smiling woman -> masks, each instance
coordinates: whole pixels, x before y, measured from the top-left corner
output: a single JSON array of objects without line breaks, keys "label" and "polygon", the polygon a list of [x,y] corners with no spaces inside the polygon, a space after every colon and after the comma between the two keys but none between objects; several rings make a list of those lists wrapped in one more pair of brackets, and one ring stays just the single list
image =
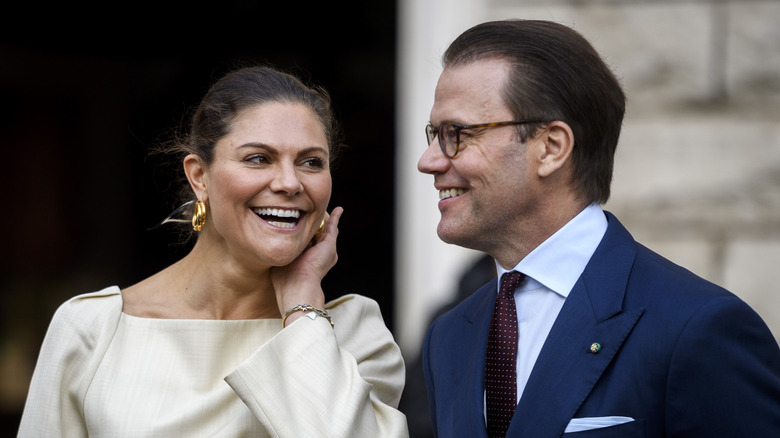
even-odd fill
[{"label": "smiling woman", "polygon": [[359,295],[347,295],[326,304],[320,281],[337,262],[336,243],[341,207],[326,212],[332,189],[330,166],[335,154],[336,127],[326,92],[306,86],[290,75],[263,66],[233,71],[212,86],[195,113],[188,136],[166,149],[179,158],[188,182],[186,193],[198,236],[192,251],[178,262],[128,288],[111,287],[70,299],[57,310],[42,347],[18,436],[264,436],[385,437],[408,436],[405,417],[397,410],[405,372],[400,352],[375,302]]},{"label": "smiling woman", "polygon": [[[197,199],[208,205],[211,220],[206,222],[198,240],[209,240],[209,244],[201,247],[209,249],[207,260],[225,259],[241,265],[245,272],[255,272],[254,277],[261,278],[271,267],[288,265],[305,249],[322,222],[331,192],[328,137],[316,114],[306,104],[283,102],[267,102],[253,105],[240,111],[227,134],[214,145],[212,162],[208,163],[197,154],[190,153],[183,160],[185,172]],[[322,306],[324,298],[318,294],[310,298],[315,305]],[[325,273],[331,266],[323,266]],[[258,311],[254,305],[248,310]],[[277,311],[274,304],[270,310]]]}]

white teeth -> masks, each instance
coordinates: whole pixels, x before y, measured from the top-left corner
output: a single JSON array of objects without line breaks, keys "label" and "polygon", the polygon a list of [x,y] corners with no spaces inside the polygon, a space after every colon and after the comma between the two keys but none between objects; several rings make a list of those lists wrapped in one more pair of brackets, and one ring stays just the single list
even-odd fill
[{"label": "white teeth", "polygon": [[458,196],[463,194],[467,191],[466,190],[458,188],[451,188],[453,189],[440,190],[439,192],[439,196],[440,200],[446,199],[451,197]]},{"label": "white teeth", "polygon": [[295,223],[287,222],[268,221],[268,223],[276,227],[283,228],[292,228],[296,225]]},{"label": "white teeth", "polygon": [[[279,228],[294,228],[297,224],[297,219],[299,219],[301,215],[301,210],[293,209],[269,208],[256,208],[252,210],[258,215],[264,216],[269,224]],[[269,220],[269,217],[284,218],[289,218],[296,219],[296,221]]]},{"label": "white teeth", "polygon": [[253,211],[259,215],[270,216],[283,217],[300,218],[300,210],[294,209],[288,209],[266,208],[258,208]]}]

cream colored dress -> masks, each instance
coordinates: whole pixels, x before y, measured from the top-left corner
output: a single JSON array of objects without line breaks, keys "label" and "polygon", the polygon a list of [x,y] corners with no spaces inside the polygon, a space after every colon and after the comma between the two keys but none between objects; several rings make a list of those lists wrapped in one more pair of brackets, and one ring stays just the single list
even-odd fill
[{"label": "cream colored dress", "polygon": [[64,303],[54,316],[41,350],[18,433],[22,437],[408,437],[405,415],[396,410],[404,383],[404,366],[400,351],[383,321],[377,303],[359,295],[347,295],[326,305],[336,326],[333,330],[325,318],[301,317],[283,330],[279,319],[235,320],[187,320],[139,318],[122,313],[122,295],[117,287],[78,296]]}]

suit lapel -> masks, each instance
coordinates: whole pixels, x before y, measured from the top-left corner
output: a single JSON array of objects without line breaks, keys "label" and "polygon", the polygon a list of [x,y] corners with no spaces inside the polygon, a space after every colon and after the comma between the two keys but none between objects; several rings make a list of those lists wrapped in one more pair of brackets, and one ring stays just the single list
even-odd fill
[{"label": "suit lapel", "polygon": [[[623,310],[623,303],[627,282],[636,253],[631,237],[612,215],[608,215],[609,226],[604,238],[583,273],[566,300],[538,357],[509,429],[507,436],[541,437],[561,435],[570,420],[582,404],[641,316],[643,309]],[[590,351],[592,343],[600,343],[601,349],[595,354]]]},{"label": "suit lapel", "polygon": [[484,365],[490,320],[496,297],[497,280],[494,279],[472,295],[473,303],[465,309],[461,315],[460,328],[454,335],[462,341],[462,374],[455,377],[461,387],[458,392],[459,400],[454,404],[459,412],[455,413],[453,417],[454,426],[453,430],[458,431],[459,436],[480,437],[487,437],[483,413],[484,391]]}]

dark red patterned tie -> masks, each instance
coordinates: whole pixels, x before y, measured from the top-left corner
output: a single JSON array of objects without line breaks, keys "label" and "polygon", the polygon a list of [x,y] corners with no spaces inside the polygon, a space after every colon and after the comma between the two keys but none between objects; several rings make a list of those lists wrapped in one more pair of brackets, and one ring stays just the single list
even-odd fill
[{"label": "dark red patterned tie", "polygon": [[506,272],[502,277],[500,290],[497,297],[491,322],[487,349],[485,377],[487,425],[488,433],[491,438],[498,437],[505,437],[509,425],[517,405],[517,381],[516,370],[518,329],[516,308],[514,298],[514,292],[526,276],[516,271]]}]

